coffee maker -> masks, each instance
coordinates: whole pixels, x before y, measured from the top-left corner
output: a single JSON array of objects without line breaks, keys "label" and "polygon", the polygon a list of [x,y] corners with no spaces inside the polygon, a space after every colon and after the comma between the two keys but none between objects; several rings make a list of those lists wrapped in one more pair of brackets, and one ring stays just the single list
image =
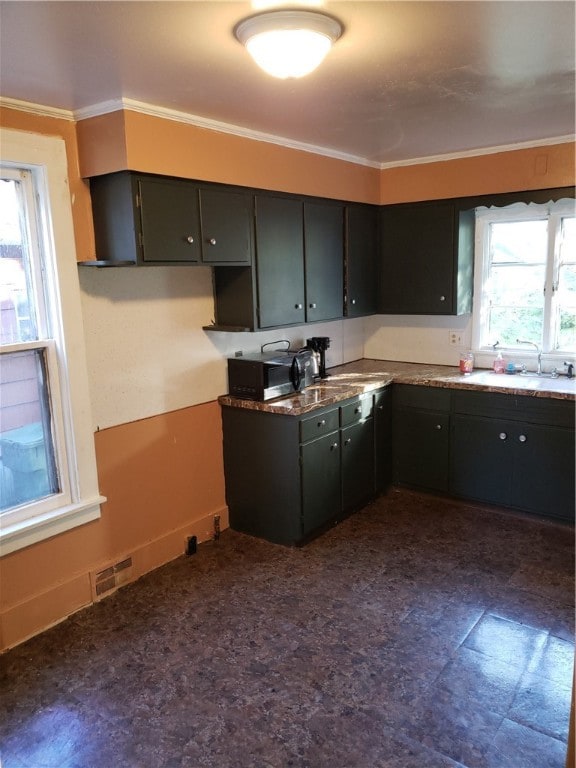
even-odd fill
[{"label": "coffee maker", "polygon": [[318,371],[320,378],[324,379],[327,378],[326,369],[326,364],[325,355],[326,351],[330,346],[330,337],[313,337],[306,340],[307,348],[311,349],[317,357],[318,363]]}]

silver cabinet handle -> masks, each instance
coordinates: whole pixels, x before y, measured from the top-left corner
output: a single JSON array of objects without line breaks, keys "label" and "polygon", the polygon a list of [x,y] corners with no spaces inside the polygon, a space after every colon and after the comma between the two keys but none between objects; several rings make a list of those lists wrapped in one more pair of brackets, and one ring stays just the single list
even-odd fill
[{"label": "silver cabinet handle", "polygon": [[361,406],[357,406],[356,408],[355,406],[354,412],[355,414],[359,414],[363,411],[362,410]]},{"label": "silver cabinet handle", "polygon": [[440,424],[436,424],[435,427],[436,430],[440,430],[442,429],[442,425]]},{"label": "silver cabinet handle", "polygon": [[316,309],[316,303],[310,303],[309,306],[309,308],[314,309]]},{"label": "silver cabinet handle", "polygon": [[317,425],[319,427],[325,426],[327,420],[323,419],[319,421]]},{"label": "silver cabinet handle", "polygon": [[503,432],[499,433],[499,439],[502,440],[506,440],[507,438],[507,434],[508,433]]},{"label": "silver cabinet handle", "polygon": [[216,244],[216,239],[214,238],[210,238],[208,241],[208,242],[211,246],[215,246]]},{"label": "silver cabinet handle", "polygon": [[300,303],[298,303],[294,305],[295,310],[296,309],[302,309],[303,307],[304,306]]},{"label": "silver cabinet handle", "polygon": [[352,305],[355,305],[356,304],[356,300],[354,299],[352,299],[351,302]]},{"label": "silver cabinet handle", "polygon": [[333,450],[337,449],[338,447],[338,443],[336,442],[332,444],[331,443],[330,449]]},{"label": "silver cabinet handle", "polygon": [[519,439],[520,442],[523,443],[527,441],[527,439],[526,435],[522,434],[520,434],[518,439]]},{"label": "silver cabinet handle", "polygon": [[346,446],[350,444],[351,442],[351,438],[347,438],[344,442],[345,447]]},{"label": "silver cabinet handle", "polygon": [[446,300],[446,297],[443,295],[440,296],[440,301],[443,302]]},{"label": "silver cabinet handle", "polygon": [[195,243],[194,242],[194,237],[190,235],[186,238],[188,243],[191,244]]}]

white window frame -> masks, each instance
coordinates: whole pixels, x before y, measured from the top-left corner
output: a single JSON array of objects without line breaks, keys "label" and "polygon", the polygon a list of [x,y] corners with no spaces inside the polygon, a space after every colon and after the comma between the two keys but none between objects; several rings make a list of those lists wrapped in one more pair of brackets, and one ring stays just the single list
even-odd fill
[{"label": "white window frame", "polygon": [[90,403],[80,292],[77,267],[65,144],[63,139],[0,128],[0,160],[3,166],[30,170],[42,204],[37,207],[41,217],[39,231],[44,259],[43,286],[45,293],[50,326],[49,339],[2,346],[3,351],[8,352],[45,347],[49,378],[54,435],[59,464],[61,492],[38,502],[27,504],[5,512],[0,517],[0,556],[4,555],[97,519],[101,515],[100,504],[107,501],[99,492]]},{"label": "white window frame", "polygon": [[[543,204],[529,203],[517,203],[501,208],[477,208],[476,213],[474,284],[474,296],[472,326],[472,349],[480,365],[490,365],[494,358],[494,348],[488,344],[482,344],[487,318],[487,308],[482,300],[485,286],[490,271],[489,252],[490,225],[495,222],[548,219],[548,254],[553,253],[552,258],[547,258],[544,292],[545,299],[544,306],[543,335],[541,349],[542,364],[548,363],[548,367],[558,367],[565,359],[574,359],[574,351],[553,350],[555,293],[554,287],[557,283],[558,253],[560,245],[560,225],[562,217],[575,215],[575,199],[565,199],[560,201]],[[507,348],[502,345],[498,348],[508,360],[520,363],[532,361],[536,354],[535,350],[520,346]]]}]

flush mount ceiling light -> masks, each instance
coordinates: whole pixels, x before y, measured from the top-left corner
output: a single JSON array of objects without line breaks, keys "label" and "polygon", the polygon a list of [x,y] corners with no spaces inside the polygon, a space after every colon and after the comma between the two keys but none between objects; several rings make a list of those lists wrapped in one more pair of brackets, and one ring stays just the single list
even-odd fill
[{"label": "flush mount ceiling light", "polygon": [[234,30],[235,37],[242,43],[259,66],[270,75],[281,79],[302,77],[316,69],[325,57],[332,45],[342,34],[342,25],[334,18],[315,11],[291,10],[280,10],[261,13],[245,19],[237,24]]}]

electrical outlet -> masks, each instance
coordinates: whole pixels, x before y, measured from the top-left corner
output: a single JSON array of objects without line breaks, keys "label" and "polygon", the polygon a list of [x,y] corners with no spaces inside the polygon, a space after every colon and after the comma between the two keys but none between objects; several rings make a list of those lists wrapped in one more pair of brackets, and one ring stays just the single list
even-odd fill
[{"label": "electrical outlet", "polygon": [[463,343],[463,337],[461,332],[457,330],[449,330],[449,343],[451,346],[462,347]]},{"label": "electrical outlet", "polygon": [[237,351],[235,351],[234,355],[236,358],[244,356],[243,355],[243,351],[241,350]]}]

